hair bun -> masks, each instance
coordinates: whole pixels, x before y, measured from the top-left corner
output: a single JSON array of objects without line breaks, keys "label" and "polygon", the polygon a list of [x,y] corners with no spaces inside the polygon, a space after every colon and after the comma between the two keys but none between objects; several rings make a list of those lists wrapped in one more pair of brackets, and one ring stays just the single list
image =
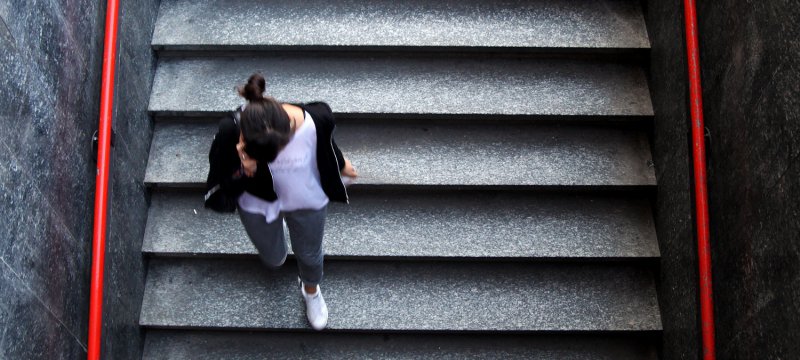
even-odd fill
[{"label": "hair bun", "polygon": [[264,95],[266,82],[263,76],[258,73],[254,73],[248,78],[248,82],[244,86],[240,86],[238,89],[239,94],[243,97],[249,101],[253,101],[264,100]]}]

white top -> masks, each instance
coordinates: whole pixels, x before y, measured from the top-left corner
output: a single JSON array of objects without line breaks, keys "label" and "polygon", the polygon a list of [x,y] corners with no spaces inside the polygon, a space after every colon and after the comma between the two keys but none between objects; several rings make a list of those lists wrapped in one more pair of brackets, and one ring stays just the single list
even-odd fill
[{"label": "white top", "polygon": [[329,200],[321,187],[320,175],[317,165],[317,134],[313,119],[308,112],[304,112],[304,123],[294,133],[293,137],[287,145],[269,165],[275,191],[278,198],[275,202],[268,202],[245,191],[238,199],[239,206],[244,210],[250,213],[264,214],[267,222],[272,222],[277,219],[281,211],[291,211],[305,209],[318,210],[328,204]]}]

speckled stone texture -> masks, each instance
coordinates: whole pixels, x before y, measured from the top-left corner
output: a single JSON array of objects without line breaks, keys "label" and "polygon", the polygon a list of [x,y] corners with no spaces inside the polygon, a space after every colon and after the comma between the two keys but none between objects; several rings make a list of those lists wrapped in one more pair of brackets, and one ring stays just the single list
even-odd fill
[{"label": "speckled stone texture", "polygon": [[[292,3],[287,1],[162,1],[152,47],[161,53],[148,109],[156,120],[145,182],[154,191],[143,248],[150,261],[140,323],[149,332],[144,358],[244,358],[284,357],[365,358],[499,358],[655,359],[661,328],[653,266],[659,257],[651,204],[656,178],[647,135],[654,111],[642,59],[650,49],[639,1],[417,1],[392,3],[384,0]],[[269,271],[261,265],[235,214],[218,214],[203,210],[201,193],[207,170],[207,153],[217,124],[212,119],[242,103],[233,89],[256,70],[266,74],[268,93],[285,102],[328,101],[340,119],[335,139],[362,175],[349,190],[351,205],[331,204],[327,221],[324,293],[332,314],[327,332],[310,332],[299,291],[293,257],[281,270]]]},{"label": "speckled stone texture", "polygon": [[88,306],[89,249],[88,240],[91,236],[92,197],[94,172],[88,140],[96,121],[100,58],[98,37],[100,8],[94,1],[73,1],[69,3],[30,0],[26,1],[3,1],[0,5],[0,214],[0,314],[0,359],[73,359],[85,356]]},{"label": "speckled stone texture", "polygon": [[[0,295],[0,359],[73,359],[86,357],[94,184],[96,171],[90,143],[91,135],[97,127],[105,2],[91,1],[30,1],[0,2],[0,176],[0,210],[4,215],[0,221]],[[110,184],[109,249],[106,254],[104,332],[101,357],[119,359],[140,357],[143,339],[136,322],[144,286],[140,246],[146,215],[145,189],[142,184],[150,138],[150,121],[146,110],[154,63],[149,44],[157,7],[156,1],[122,3],[120,22],[121,26],[117,77],[118,87],[114,123],[117,134],[112,160],[114,168]]]},{"label": "speckled stone texture", "polygon": [[800,358],[800,343],[796,340],[800,325],[800,249],[798,245],[800,234],[800,141],[800,61],[797,56],[800,52],[800,8],[796,2],[766,1],[751,3],[724,0],[699,4],[698,11],[704,92],[705,123],[708,130],[708,180],[711,221],[710,226],[713,265],[718,358]]},{"label": "speckled stone texture", "polygon": [[[2,347],[0,351],[0,358],[7,359],[74,359],[81,358],[86,356],[85,342],[78,340],[84,334],[74,334],[68,325],[59,321],[50,310],[49,305],[39,299],[36,294],[40,291],[29,287],[30,280],[20,278],[19,274],[12,272],[4,262],[0,271],[0,293],[2,293],[2,302],[0,306],[0,324],[2,324]],[[60,312],[64,310],[55,309]]]},{"label": "speckled stone texture", "polygon": [[149,195],[143,181],[153,129],[152,121],[146,110],[156,65],[155,55],[147,45],[151,39],[158,8],[158,0],[132,1],[120,3],[118,62],[116,73],[116,95],[113,128],[117,134],[111,160],[112,164],[110,181],[108,225],[105,279],[102,357],[110,359],[133,359],[141,357],[144,339],[143,333],[138,326],[138,317],[144,290],[145,262],[141,254],[141,244],[146,226]]},{"label": "speckled stone texture", "polygon": [[674,14],[683,8],[683,2],[678,0],[668,1],[650,1],[648,5],[647,21],[652,43],[650,73],[650,86],[655,114],[654,119],[653,155],[658,185],[655,207],[655,217],[661,255],[659,290],[659,299],[664,329],[662,341],[662,358],[666,360],[689,359],[700,359],[700,334],[698,321],[699,315],[697,291],[697,250],[694,234],[692,187],[692,171],[690,153],[687,68],[686,61],[683,18]]},{"label": "speckled stone texture", "polygon": [[642,13],[636,1],[604,0],[581,2],[557,0],[487,2],[475,0],[424,1],[418,0],[400,2],[385,0],[376,1],[350,0],[331,2],[322,0],[304,1],[301,6],[290,0],[232,0],[228,1],[164,0],[161,5],[153,42],[155,48],[192,50],[205,49],[265,49],[284,46],[299,47],[390,47],[405,46],[415,47],[512,48],[518,49],[543,48],[648,48],[649,43]]},{"label": "speckled stone texture", "polygon": [[[797,60],[800,11],[795,3],[776,1],[745,3],[733,1],[698,2],[701,65],[707,152],[717,356],[722,359],[797,358],[800,354],[800,344],[796,341],[800,318],[797,301],[800,296],[800,251],[796,248],[800,225],[798,218],[798,181],[800,177],[798,137],[800,65]],[[692,211],[690,147],[683,23],[682,19],[672,16],[683,4],[679,1],[660,2],[650,1],[648,19],[653,46],[651,87],[655,111],[655,160],[660,190],[656,219],[662,254],[662,282],[660,293],[664,326],[664,359],[700,359],[695,246]]]},{"label": "speckled stone texture", "polygon": [[[538,194],[523,192],[427,191],[350,191],[351,205],[331,204],[328,210],[324,247],[327,257],[398,259],[403,258],[603,258],[608,259],[655,258],[659,256],[650,206],[646,199],[624,196],[601,196]],[[202,192],[158,192],[153,197],[143,251],[162,256],[198,255],[211,256],[257,254],[236,214],[224,216],[203,208]]]},{"label": "speckled stone texture", "polygon": [[204,360],[221,359],[254,360],[267,357],[282,359],[296,358],[311,359],[416,359],[420,360],[437,359],[527,359],[541,360],[562,359],[589,360],[657,360],[657,356],[652,339],[632,336],[625,337],[609,335],[589,335],[566,337],[555,335],[458,335],[438,334],[434,335],[394,334],[377,335],[363,334],[352,335],[331,333],[317,334],[245,333],[214,332],[192,333],[153,330],[148,333],[144,360]]},{"label": "speckled stone texture", "polygon": [[[325,269],[325,278],[321,287],[330,311],[329,330],[388,331],[658,331],[661,325],[652,274],[641,267],[593,265],[499,263],[453,263],[341,262],[327,261]],[[290,263],[277,271],[268,271],[257,261],[152,259],[150,263],[140,324],[149,327],[254,329],[309,329],[294,266]]]},{"label": "speckled stone texture", "polygon": [[384,116],[395,114],[423,117],[432,115],[449,116],[469,114],[488,115],[586,115],[652,116],[652,109],[645,74],[639,66],[612,62],[538,58],[528,59],[495,58],[491,60],[434,56],[383,56],[371,57],[343,54],[270,55],[264,54],[259,56],[192,58],[160,58],[149,107],[150,112],[160,115],[194,115],[230,111],[242,102],[233,87],[244,83],[249,75],[257,71],[265,75],[269,94],[283,101],[301,101],[324,100],[338,113]]},{"label": "speckled stone texture", "polygon": [[[359,171],[358,183],[364,185],[484,185],[531,186],[655,186],[655,176],[650,164],[649,146],[645,135],[637,131],[594,126],[507,125],[408,125],[400,123],[370,124],[348,123],[337,127],[336,142]],[[208,170],[208,149],[218,126],[214,124],[161,123],[157,126],[152,145],[146,178],[146,183],[164,186],[190,186],[204,183]]]}]

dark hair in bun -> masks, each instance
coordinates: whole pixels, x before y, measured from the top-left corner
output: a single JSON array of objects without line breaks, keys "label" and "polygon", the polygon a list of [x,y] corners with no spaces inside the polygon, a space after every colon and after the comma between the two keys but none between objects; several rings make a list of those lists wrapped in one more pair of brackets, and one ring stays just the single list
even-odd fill
[{"label": "dark hair in bun", "polygon": [[271,97],[263,97],[265,79],[257,73],[250,76],[247,84],[239,88],[239,93],[250,101],[241,113],[241,130],[244,140],[246,153],[260,162],[272,162],[291,139],[291,128],[289,116],[278,101]]},{"label": "dark hair in bun", "polygon": [[245,85],[237,87],[238,94],[243,97],[249,101],[255,101],[264,99],[263,95],[266,89],[266,83],[265,79],[262,75],[258,73],[254,73],[249,77],[247,82]]}]

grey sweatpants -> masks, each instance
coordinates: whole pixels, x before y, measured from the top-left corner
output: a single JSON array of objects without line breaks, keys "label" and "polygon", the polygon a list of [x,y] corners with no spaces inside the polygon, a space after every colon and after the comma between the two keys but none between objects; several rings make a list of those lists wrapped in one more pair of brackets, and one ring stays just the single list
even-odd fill
[{"label": "grey sweatpants", "polygon": [[300,210],[288,212],[282,212],[278,218],[271,223],[267,223],[264,216],[260,214],[249,213],[239,208],[240,218],[250,239],[258,251],[262,262],[269,268],[277,268],[285,261],[288,251],[284,234],[283,219],[285,219],[289,232],[293,253],[297,259],[300,277],[305,285],[314,286],[321,282],[323,274],[323,252],[322,243],[327,205],[319,210]]}]

